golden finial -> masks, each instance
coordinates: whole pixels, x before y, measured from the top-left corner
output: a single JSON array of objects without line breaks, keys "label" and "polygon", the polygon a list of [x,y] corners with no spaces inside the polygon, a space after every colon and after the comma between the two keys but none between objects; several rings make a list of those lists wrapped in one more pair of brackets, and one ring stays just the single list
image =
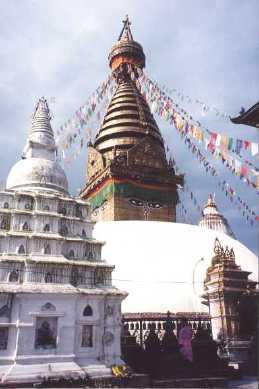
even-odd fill
[{"label": "golden finial", "polygon": [[228,248],[228,247],[227,245],[224,253],[224,258],[226,259],[230,259],[230,252]]},{"label": "golden finial", "polygon": [[122,21],[124,26],[123,27],[118,39],[119,40],[123,39],[128,40],[133,40],[133,38],[130,27],[131,23],[129,20],[128,14],[127,16],[126,14],[125,20]]},{"label": "golden finial", "polygon": [[222,252],[224,251],[220,243],[218,238],[216,238],[214,244],[214,252],[217,256],[221,256]]},{"label": "golden finial", "polygon": [[129,20],[128,14],[126,14],[125,19],[126,20],[123,20],[124,25],[126,28],[126,24],[128,28],[131,24],[131,22]]}]

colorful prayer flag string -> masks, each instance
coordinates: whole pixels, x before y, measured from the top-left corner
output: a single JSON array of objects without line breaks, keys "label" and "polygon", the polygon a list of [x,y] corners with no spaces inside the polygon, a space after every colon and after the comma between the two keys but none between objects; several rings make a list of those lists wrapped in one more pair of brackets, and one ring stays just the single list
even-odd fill
[{"label": "colorful prayer flag string", "polygon": [[215,114],[217,118],[222,118],[226,120],[229,120],[230,116],[229,114],[220,110],[216,107],[214,105],[210,105],[206,103],[200,99],[191,97],[188,95],[175,88],[169,88],[165,86],[162,86],[162,90],[163,90],[168,94],[175,94],[179,100],[183,102],[187,102],[188,104],[192,104],[194,103],[200,105],[201,109],[201,113],[204,117],[208,112],[211,112]]},{"label": "colorful prayer flag string", "polygon": [[206,173],[210,173],[213,177],[217,177],[217,184],[219,188],[223,191],[227,199],[234,205],[235,205],[242,214],[248,224],[249,223],[252,227],[255,221],[258,221],[258,217],[248,204],[237,194],[236,190],[231,187],[228,182],[219,178],[219,174],[215,168],[200,151],[197,145],[194,144],[188,136],[188,133],[182,132],[181,130],[173,120],[170,124],[174,124],[175,128],[176,128],[181,139],[184,140],[184,143],[188,148],[196,157],[200,163],[202,167],[206,170]]},{"label": "colorful prayer flag string", "polygon": [[[201,123],[193,118],[193,116],[187,113],[186,110],[182,109],[180,105],[175,102],[171,97],[166,95],[169,89],[164,86],[160,87],[157,83],[153,81],[149,78],[143,73],[142,78],[140,79],[150,82],[157,88],[159,88],[163,95],[167,96],[167,99],[171,100],[174,105],[177,109],[179,114],[190,120],[191,120],[192,124],[196,124],[200,128],[202,129],[210,135],[216,133],[216,144],[225,146],[229,150],[241,157],[241,151],[250,152],[252,157],[259,157],[259,144],[255,142],[249,141],[250,140],[237,139],[230,137],[225,134],[217,133],[214,131],[212,131],[205,127],[201,125]],[[248,165],[249,163],[247,160],[246,162]]]},{"label": "colorful prayer flag string", "polygon": [[259,172],[255,168],[251,169],[246,163],[242,163],[239,159],[233,157],[229,154],[227,149],[219,149],[217,141],[217,134],[214,133],[208,138],[202,129],[192,123],[193,118],[189,115],[189,120],[183,115],[177,112],[177,108],[172,100],[163,92],[150,80],[144,75],[138,83],[137,83],[141,91],[151,107],[151,111],[158,114],[158,115],[171,124],[175,124],[178,130],[184,133],[195,140],[205,148],[205,151],[209,151],[215,159],[220,159],[224,166],[229,169],[231,173],[238,177],[249,186],[255,189],[259,189]]},{"label": "colorful prayer flag string", "polygon": [[110,75],[107,80],[100,85],[91,95],[87,102],[76,111],[75,115],[64,124],[58,131],[57,144],[61,154],[60,158],[64,159],[65,164],[71,163],[81,152],[84,147],[91,138],[93,134],[92,128],[97,128],[102,120],[114,89],[114,84]]}]

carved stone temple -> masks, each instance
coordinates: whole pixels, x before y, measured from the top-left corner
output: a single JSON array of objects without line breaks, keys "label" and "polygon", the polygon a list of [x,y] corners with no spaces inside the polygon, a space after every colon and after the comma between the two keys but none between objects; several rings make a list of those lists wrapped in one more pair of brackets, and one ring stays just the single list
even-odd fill
[{"label": "carved stone temple", "polygon": [[177,185],[183,183],[183,176],[177,176],[166,160],[164,141],[148,105],[137,86],[137,79],[145,65],[145,56],[141,45],[133,39],[128,18],[127,17],[118,40],[113,46],[109,55],[109,63],[117,85],[100,129],[93,143],[88,146],[87,179],[86,185],[81,194],[82,198],[87,199],[90,203],[94,220],[100,221],[133,220],[176,221],[176,205],[178,201]]},{"label": "carved stone temple", "polygon": [[47,101],[43,97],[37,104],[22,159],[13,166],[7,180],[6,190],[0,192],[0,382],[4,383],[33,381],[52,376],[56,377],[103,376],[111,373],[111,364],[120,363],[120,343],[121,303],[126,294],[112,286],[112,272],[114,267],[102,259],[101,253],[103,243],[92,238],[93,223],[90,219],[89,205],[82,199],[74,198],[69,195],[66,175],[56,160],[56,147],[53,133],[50,123],[50,116]]}]

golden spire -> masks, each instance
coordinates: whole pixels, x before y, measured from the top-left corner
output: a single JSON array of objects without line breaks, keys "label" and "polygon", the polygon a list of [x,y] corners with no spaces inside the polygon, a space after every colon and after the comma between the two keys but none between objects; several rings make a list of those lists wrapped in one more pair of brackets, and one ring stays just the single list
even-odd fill
[{"label": "golden spire", "polygon": [[142,46],[137,42],[133,38],[130,26],[131,24],[127,14],[126,17],[123,21],[123,27],[117,42],[113,45],[111,51],[109,55],[109,64],[113,72],[117,69],[123,64],[129,64],[138,68],[143,69],[145,66],[145,55]]},{"label": "golden spire", "polygon": [[118,39],[119,41],[122,40],[133,41],[133,38],[130,27],[131,23],[129,20],[129,18],[127,14],[124,21],[123,19],[123,23],[124,25]]},{"label": "golden spire", "polygon": [[116,88],[108,107],[101,126],[96,136],[93,144],[89,145],[87,169],[87,184],[81,195],[84,198],[89,200],[92,208],[94,220],[146,220],[148,211],[151,215],[148,220],[175,221],[176,215],[175,209],[178,200],[177,185],[183,183],[183,176],[176,176],[167,161],[163,139],[158,127],[145,98],[142,94],[137,79],[140,75],[145,64],[145,56],[141,45],[133,39],[128,16],[126,16],[118,41],[113,45],[109,57],[109,64],[112,70],[112,74],[117,84]]}]

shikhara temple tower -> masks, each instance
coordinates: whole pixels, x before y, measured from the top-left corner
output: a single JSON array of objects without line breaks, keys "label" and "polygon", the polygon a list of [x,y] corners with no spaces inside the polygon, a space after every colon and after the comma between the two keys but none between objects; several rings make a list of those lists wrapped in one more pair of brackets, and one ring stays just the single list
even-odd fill
[{"label": "shikhara temple tower", "polygon": [[202,214],[202,218],[198,223],[200,227],[202,227],[213,230],[225,233],[235,239],[235,236],[226,218],[218,211],[217,204],[216,204],[214,196],[213,197],[210,193],[206,204],[203,209]]},{"label": "shikhara temple tower", "polygon": [[205,299],[204,303],[209,306],[211,319],[213,338],[225,341],[225,350],[228,356],[231,360],[241,364],[248,360],[251,336],[255,336],[258,330],[257,326],[258,296],[257,282],[249,279],[251,272],[243,270],[240,266],[236,264],[235,255],[233,248],[229,249],[226,245],[225,250],[216,237],[214,245],[214,251],[215,255],[212,260],[211,266],[207,269],[206,276],[204,283],[205,293],[203,296]]},{"label": "shikhara temple tower", "polygon": [[238,313],[238,305],[240,297],[250,291],[250,294],[256,294],[256,283],[247,277],[252,273],[250,272],[242,270],[241,267],[236,264],[234,250],[227,247],[224,249],[216,237],[214,245],[214,251],[215,255],[212,260],[211,266],[207,270],[206,278],[204,284],[206,293],[202,296],[206,299],[206,304],[210,305],[210,310],[213,334],[216,339],[220,333],[226,339],[238,338],[239,332],[240,319]]},{"label": "shikhara temple tower", "polygon": [[93,143],[88,146],[87,183],[81,193],[81,197],[88,200],[91,205],[93,219],[99,221],[128,220],[139,220],[176,221],[176,205],[178,201],[177,186],[183,182],[182,176],[177,176],[172,167],[167,163],[163,138],[155,121],[148,105],[137,86],[137,79],[145,65],[145,56],[141,45],[133,40],[129,21],[127,16],[123,28],[117,41],[112,48],[109,57],[109,63],[117,85],[101,127]]}]

